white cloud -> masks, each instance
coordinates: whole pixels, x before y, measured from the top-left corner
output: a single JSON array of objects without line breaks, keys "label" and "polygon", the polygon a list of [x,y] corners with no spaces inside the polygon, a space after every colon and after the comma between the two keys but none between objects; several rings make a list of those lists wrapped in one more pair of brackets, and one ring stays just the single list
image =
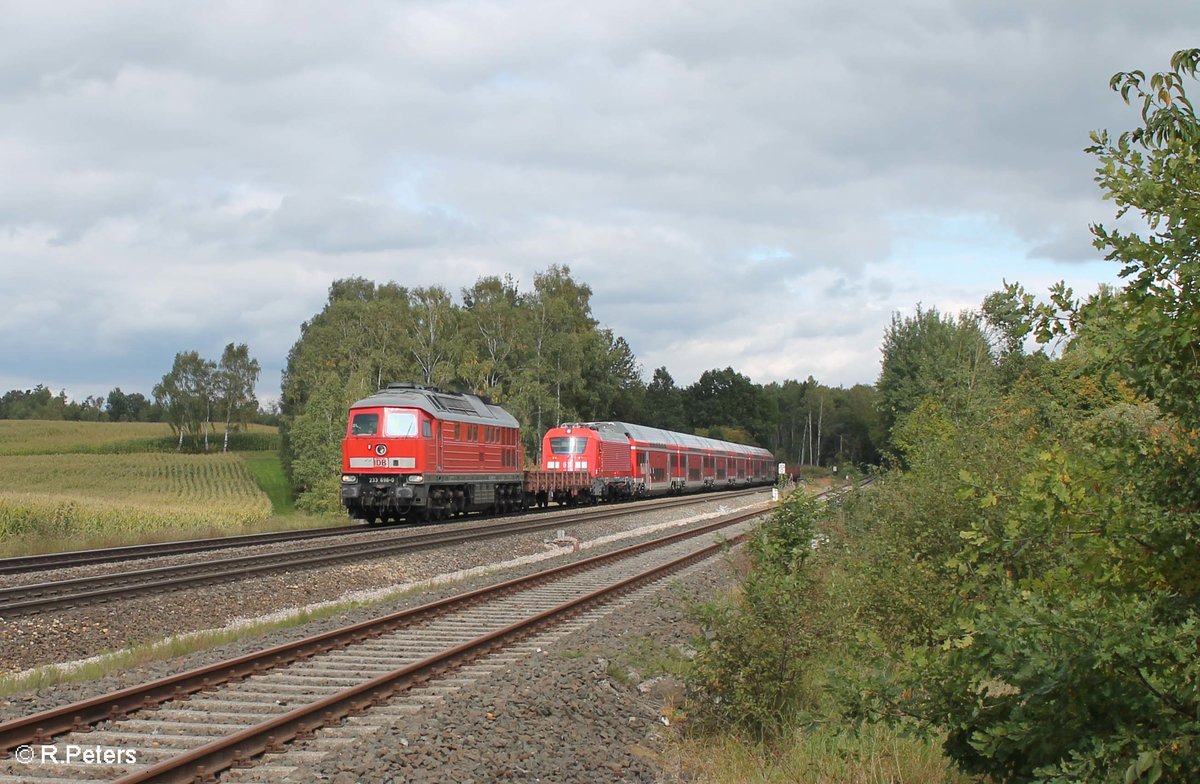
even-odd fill
[{"label": "white cloud", "polygon": [[[595,316],[627,338],[647,370],[663,364],[684,384],[709,368],[731,365],[759,381],[811,375],[834,384],[875,380],[880,336],[893,309],[973,307],[1005,277],[1038,286],[1064,276],[1083,291],[1116,273],[1095,263],[1086,224],[1112,217],[1091,179],[1087,131],[1133,126],[1138,116],[1106,87],[1117,69],[1164,69],[1171,52],[1195,41],[1199,25],[1182,1],[1143,7],[1103,0],[1088,5],[934,0],[847,6],[772,1],[668,3],[455,0],[451,2],[206,4],[181,7],[145,2],[8,7],[0,42],[0,378],[47,380],[101,394],[113,385],[146,391],[180,349],[217,353],[227,341],[246,341],[265,366],[262,391],[269,395],[300,324],[321,308],[330,281],[351,275],[459,290],[482,275],[512,273],[526,286],[550,263],[566,263],[593,288]],[[946,234],[955,221],[985,228],[978,237]]]}]

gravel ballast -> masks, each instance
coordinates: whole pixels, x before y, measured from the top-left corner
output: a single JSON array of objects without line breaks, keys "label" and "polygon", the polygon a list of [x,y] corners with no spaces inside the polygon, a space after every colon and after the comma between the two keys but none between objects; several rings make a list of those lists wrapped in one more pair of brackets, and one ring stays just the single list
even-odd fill
[{"label": "gravel ballast", "polygon": [[[166,635],[219,627],[234,619],[293,609],[307,602],[341,598],[349,591],[419,580],[522,555],[544,553],[548,546],[541,536],[527,535],[475,544],[292,575],[286,574],[255,580],[249,590],[245,584],[229,584],[140,598],[119,604],[86,608],[50,617],[33,616],[0,623],[0,658],[11,672],[41,663],[74,660],[107,649],[119,649],[131,640],[157,640]],[[405,595],[381,605],[341,612],[330,618],[249,638],[172,660],[155,662],[89,683],[64,683],[21,696],[0,699],[0,718],[8,718],[84,698],[152,678],[232,657],[261,647],[295,639],[517,575],[543,569],[545,562],[480,576]],[[762,503],[761,497],[701,499],[697,506],[638,514],[632,507],[630,516],[571,528],[568,533],[585,541],[631,529]],[[555,563],[629,545],[642,537],[614,541],[600,548],[558,558]]]},{"label": "gravel ballast", "polygon": [[605,781],[660,782],[677,778],[664,749],[673,730],[668,721],[682,696],[682,685],[669,676],[649,669],[654,661],[691,656],[690,642],[698,631],[686,618],[685,602],[718,595],[732,584],[735,572],[728,559],[714,559],[689,571],[684,577],[667,580],[652,594],[546,646],[504,669],[459,691],[449,699],[381,731],[362,737],[345,751],[300,769],[282,781],[377,782],[601,782]]}]

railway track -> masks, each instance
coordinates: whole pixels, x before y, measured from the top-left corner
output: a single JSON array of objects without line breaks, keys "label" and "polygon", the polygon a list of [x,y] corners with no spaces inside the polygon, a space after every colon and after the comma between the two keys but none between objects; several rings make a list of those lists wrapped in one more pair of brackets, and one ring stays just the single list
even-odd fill
[{"label": "railway track", "polygon": [[[540,516],[530,520],[504,520],[442,527],[435,532],[400,528],[389,536],[369,542],[360,541],[311,547],[300,551],[272,552],[39,583],[27,584],[0,589],[0,618],[11,618],[84,606],[151,593],[208,585],[281,570],[306,569],[337,563],[438,547],[476,540],[545,530],[639,512],[697,503],[714,499],[710,494],[648,501],[633,508],[623,505],[569,515]],[[729,493],[725,497],[735,497],[764,491],[755,489]]]},{"label": "railway track", "polygon": [[165,556],[188,554],[241,547],[331,537],[374,530],[361,523],[327,528],[283,531],[146,544],[11,557],[0,559],[0,575],[25,573]]},{"label": "railway track", "polygon": [[[226,549],[327,538],[385,530],[406,530],[416,526],[410,525],[387,527],[357,523],[327,528],[281,531],[145,544],[0,558],[0,575],[18,574],[82,566],[197,553]],[[528,509],[525,514],[562,512],[566,507],[554,507],[541,510]],[[654,500],[636,503],[653,504]]]},{"label": "railway track", "polygon": [[[414,711],[456,688],[455,683],[481,678],[514,655],[513,648],[558,625],[715,554],[745,536],[763,509],[726,516],[709,524],[255,653],[0,724],[0,751],[10,752],[0,763],[0,783],[17,782],[207,782],[214,773],[250,765],[263,752],[281,752],[291,741],[311,738],[319,728],[326,747],[352,743],[362,726]],[[285,755],[272,761],[273,769],[285,772],[299,764]],[[113,762],[81,764],[78,757],[85,753]],[[302,763],[321,751],[316,746],[296,753]]]}]

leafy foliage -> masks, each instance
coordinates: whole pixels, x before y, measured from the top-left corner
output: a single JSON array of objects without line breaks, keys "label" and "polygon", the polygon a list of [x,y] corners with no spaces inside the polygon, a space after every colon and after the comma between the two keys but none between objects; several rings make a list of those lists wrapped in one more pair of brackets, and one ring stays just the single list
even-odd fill
[{"label": "leafy foliage", "polygon": [[[1093,226],[1097,246],[1123,264],[1124,290],[1102,290],[1082,302],[1060,283],[1043,305],[1014,284],[992,302],[993,312],[1018,329],[1028,324],[1041,340],[1066,340],[1061,360],[1027,366],[1011,390],[990,405],[995,423],[971,427],[980,454],[963,456],[958,498],[969,514],[958,522],[963,547],[950,560],[956,601],[932,628],[940,644],[908,646],[885,655],[875,685],[858,684],[867,708],[892,717],[914,716],[949,733],[945,749],[966,769],[1009,781],[1191,781],[1200,778],[1200,476],[1196,398],[1200,388],[1196,186],[1200,131],[1183,89],[1183,75],[1194,76],[1200,52],[1191,50],[1172,57],[1172,72],[1147,79],[1139,72],[1116,75],[1113,88],[1142,99],[1144,127],[1112,139],[1104,132],[1093,134],[1098,181],[1122,213],[1135,208],[1151,231],[1149,237]],[[990,452],[1005,462],[979,459]]]},{"label": "leafy foliage", "polygon": [[[825,574],[818,600],[838,608],[838,623],[824,624],[794,609],[814,642],[840,654],[835,682],[846,713],[862,721],[885,720],[945,738],[944,750],[964,771],[1002,782],[1187,782],[1200,780],[1200,397],[1200,322],[1197,193],[1200,132],[1183,80],[1196,75],[1200,49],[1175,54],[1170,72],[1149,77],[1134,71],[1114,77],[1113,88],[1142,102],[1142,127],[1116,137],[1093,134],[1098,182],[1122,213],[1137,210],[1149,234],[1093,227],[1097,246],[1123,265],[1124,289],[1102,289],[1081,302],[1061,283],[1042,304],[1015,283],[985,300],[982,318],[968,313],[955,321],[919,309],[915,319],[894,319],[887,338],[880,393],[893,447],[904,455],[904,466],[887,472],[873,490],[818,519],[829,540],[814,564]],[[744,607],[737,619],[724,621],[747,661],[777,661],[769,614],[749,631],[754,610]],[[1062,355],[1024,354],[1024,339],[1060,340]],[[712,677],[713,689],[740,681]]]},{"label": "leafy foliage", "polygon": [[794,493],[779,506],[769,521],[757,530],[749,548],[753,567],[736,598],[697,606],[693,614],[707,632],[698,641],[699,648],[690,681],[695,716],[702,725],[733,725],[759,739],[775,737],[791,725],[813,700],[805,674],[818,640],[809,627],[796,619],[812,609],[806,600],[808,580],[804,567],[812,548],[816,502],[801,493]]},{"label": "leafy foliage", "polygon": [[[11,390],[0,396],[0,419],[32,419],[78,421],[98,421],[104,418],[104,398],[98,399],[90,396],[81,402],[70,401],[64,389],[56,395],[46,386],[40,384],[31,389],[22,390],[18,389]],[[141,421],[158,421],[159,411],[146,411]],[[143,405],[146,399],[140,398]]]},{"label": "leafy foliage", "polygon": [[[214,411],[223,410],[226,436],[223,449],[228,452],[230,431],[244,429],[259,408],[253,392],[260,370],[258,362],[250,357],[247,345],[230,343],[225,347],[220,363],[205,359],[195,351],[177,352],[172,368],[153,389],[155,403],[164,413],[164,418],[178,435],[176,451],[182,451],[185,435],[193,435],[198,441],[202,433],[204,451],[208,451]],[[123,395],[115,398],[117,405],[128,409],[131,399]]]},{"label": "leafy foliage", "polygon": [[890,436],[904,419],[915,410],[922,399],[928,396],[937,397],[952,418],[966,413],[976,401],[987,398],[996,386],[996,360],[990,343],[981,326],[981,319],[977,314],[964,313],[956,320],[942,317],[936,309],[924,309],[918,305],[915,315],[906,318],[896,313],[884,335],[881,373],[877,384],[882,425]]}]

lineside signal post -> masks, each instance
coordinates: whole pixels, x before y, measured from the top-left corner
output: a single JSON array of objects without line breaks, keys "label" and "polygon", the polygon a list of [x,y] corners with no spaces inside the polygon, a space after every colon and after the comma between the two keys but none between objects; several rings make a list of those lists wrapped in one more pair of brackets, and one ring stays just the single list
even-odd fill
[{"label": "lineside signal post", "polygon": [[786,470],[786,464],[783,462],[779,462],[777,472],[779,477],[777,481],[776,486],[772,488],[772,502],[778,502],[781,495],[781,490],[785,482]]}]

